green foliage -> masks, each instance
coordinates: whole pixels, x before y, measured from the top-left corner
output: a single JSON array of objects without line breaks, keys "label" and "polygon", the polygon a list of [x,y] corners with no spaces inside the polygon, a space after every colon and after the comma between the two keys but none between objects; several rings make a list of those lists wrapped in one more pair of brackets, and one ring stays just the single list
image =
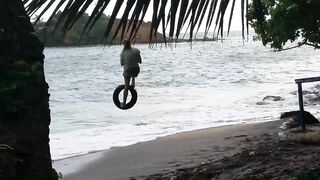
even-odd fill
[{"label": "green foliage", "polygon": [[109,19],[104,13],[97,21],[89,33],[84,33],[83,35],[83,30],[89,18],[88,14],[84,13],[69,31],[65,34],[63,34],[62,28],[63,27],[59,26],[55,29],[59,18],[62,12],[58,12],[54,17],[52,21],[49,25],[42,21],[38,23],[34,26],[35,30],[37,33],[40,40],[47,46],[70,46],[87,45],[91,45],[102,44],[103,40],[105,29]]},{"label": "green foliage", "polygon": [[288,42],[299,41],[297,46],[306,45],[310,45],[316,48],[320,48],[319,44],[320,42],[320,0],[263,0],[262,11],[263,16],[262,21],[258,21],[258,14],[262,12],[256,10],[252,4],[250,5],[249,10],[248,18],[251,25],[254,29],[257,34],[257,38],[262,40],[264,45],[269,45],[273,48],[278,50],[282,50],[284,45]]}]

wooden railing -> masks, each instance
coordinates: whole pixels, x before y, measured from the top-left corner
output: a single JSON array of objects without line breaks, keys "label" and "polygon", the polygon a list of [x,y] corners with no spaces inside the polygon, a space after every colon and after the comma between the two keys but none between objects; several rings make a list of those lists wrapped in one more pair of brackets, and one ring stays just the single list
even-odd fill
[{"label": "wooden railing", "polygon": [[303,130],[305,130],[305,126],[304,115],[303,98],[302,87],[302,83],[307,83],[311,82],[320,81],[320,76],[318,77],[313,77],[307,78],[295,79],[296,84],[297,83],[298,87],[298,91],[299,105],[300,112],[299,114],[299,118],[302,131]]}]

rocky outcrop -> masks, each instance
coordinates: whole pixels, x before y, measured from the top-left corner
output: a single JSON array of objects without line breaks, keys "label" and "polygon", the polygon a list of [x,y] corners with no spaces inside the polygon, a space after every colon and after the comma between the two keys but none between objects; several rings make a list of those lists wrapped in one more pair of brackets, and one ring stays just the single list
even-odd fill
[{"label": "rocky outcrop", "polygon": [[[150,32],[151,26],[151,22],[142,22],[141,26],[140,27],[133,40],[133,43],[149,43]],[[163,35],[160,33],[158,31],[155,37],[157,37],[152,40],[152,43],[159,43],[163,41]],[[111,30],[111,34],[114,34],[116,31],[117,27],[120,22],[120,19],[116,19],[113,26]],[[123,30],[120,30],[116,37],[115,41],[113,42],[116,44],[120,44],[121,42],[121,31]],[[129,36],[130,32],[128,32],[124,37],[124,39],[127,39]]]},{"label": "rocky outcrop", "polygon": [[[291,112],[286,112],[281,114],[280,119],[284,121],[281,127],[279,128],[284,129],[289,129],[297,127],[300,125],[299,115],[300,111],[289,111]],[[313,116],[310,112],[306,111],[304,111],[304,118],[305,124],[315,124],[319,123],[319,120]]]}]

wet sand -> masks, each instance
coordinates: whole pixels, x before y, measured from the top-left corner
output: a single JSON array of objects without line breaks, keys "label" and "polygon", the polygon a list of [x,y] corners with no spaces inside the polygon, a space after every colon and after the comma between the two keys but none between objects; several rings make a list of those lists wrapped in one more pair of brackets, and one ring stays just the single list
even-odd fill
[{"label": "wet sand", "polygon": [[68,180],[110,180],[135,179],[169,179],[174,177],[176,179],[246,179],[287,179],[292,176],[296,177],[307,169],[311,169],[315,166],[320,164],[320,158],[318,158],[319,147],[315,146],[308,146],[287,142],[280,142],[278,134],[281,121],[273,121],[263,123],[243,124],[198,130],[176,134],[158,139],[129,146],[116,148],[109,150],[71,158],[55,161],[53,165],[55,169],[63,174],[63,179]]}]

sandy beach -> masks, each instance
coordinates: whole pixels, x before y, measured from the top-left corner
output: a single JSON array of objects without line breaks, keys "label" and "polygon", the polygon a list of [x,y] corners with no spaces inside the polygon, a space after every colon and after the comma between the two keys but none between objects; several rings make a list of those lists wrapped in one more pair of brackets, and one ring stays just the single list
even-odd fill
[{"label": "sandy beach", "polygon": [[110,150],[93,153],[86,155],[55,161],[53,165],[55,169],[63,174],[63,179],[68,180],[109,180],[134,179],[168,179],[172,178],[179,179],[250,179],[282,179],[295,178],[311,169],[317,168],[319,164],[318,152],[320,152],[320,147],[312,145],[304,145],[291,142],[283,142],[279,141],[278,133],[280,130],[281,121],[273,121],[271,122],[249,124],[242,124],[212,128],[181,133],[146,142],[135,144],[130,146],[114,148]]}]

